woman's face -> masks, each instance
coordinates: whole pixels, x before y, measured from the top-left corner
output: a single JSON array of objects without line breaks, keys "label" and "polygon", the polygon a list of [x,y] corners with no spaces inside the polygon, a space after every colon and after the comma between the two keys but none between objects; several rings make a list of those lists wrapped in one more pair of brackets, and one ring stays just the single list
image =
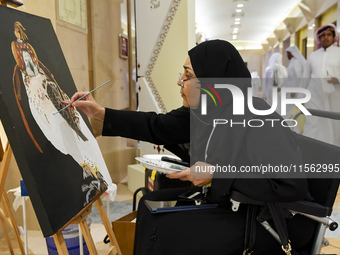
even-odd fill
[{"label": "woman's face", "polygon": [[[183,99],[183,106],[186,107],[190,107],[194,109],[196,109],[199,105],[200,93],[200,89],[196,88],[202,86],[198,83],[198,79],[197,79],[192,66],[191,64],[190,57],[188,56],[183,66],[184,70],[184,72],[180,79],[184,80],[182,81],[183,86],[181,88],[180,92]],[[180,87],[181,85],[181,81],[179,80],[178,79],[177,83]]]}]

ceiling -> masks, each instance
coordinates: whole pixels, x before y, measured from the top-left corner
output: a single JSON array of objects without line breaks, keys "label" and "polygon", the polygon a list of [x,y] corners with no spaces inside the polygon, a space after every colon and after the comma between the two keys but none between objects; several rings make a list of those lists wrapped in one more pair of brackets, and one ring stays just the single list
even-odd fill
[{"label": "ceiling", "polygon": [[[208,39],[222,39],[227,40],[235,44],[241,45],[245,48],[250,48],[257,49],[262,49],[261,43],[266,43],[266,39],[271,36],[274,31],[288,15],[302,0],[187,0],[190,1],[195,1],[195,11],[196,33],[201,33]],[[126,0],[121,5],[121,15],[122,22],[127,23],[126,6]],[[233,39],[234,26],[238,27],[237,39]],[[235,26],[235,18],[240,17],[240,24]],[[243,8],[237,8],[237,4],[243,4]],[[238,14],[235,9],[240,9],[243,11]],[[134,24],[134,16],[133,19],[132,24]]]},{"label": "ceiling", "polygon": [[[222,39],[237,43],[242,42],[251,45],[255,48],[262,48],[261,43],[265,41],[282,22],[288,15],[298,4],[302,0],[195,0],[195,7],[196,31],[197,33],[201,32],[208,39]],[[234,27],[238,27],[237,39],[233,39],[233,35]],[[240,25],[235,25],[235,18],[240,18]],[[237,4],[243,4],[243,8],[237,8]],[[236,8],[242,10],[241,12],[236,12]]]}]

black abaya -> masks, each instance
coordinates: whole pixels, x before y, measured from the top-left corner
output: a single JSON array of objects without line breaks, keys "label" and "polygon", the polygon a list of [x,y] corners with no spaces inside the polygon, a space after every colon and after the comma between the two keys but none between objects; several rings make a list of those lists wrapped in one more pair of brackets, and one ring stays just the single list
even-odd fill
[{"label": "black abaya", "polygon": [[[212,165],[231,165],[239,169],[243,165],[278,164],[298,164],[302,163],[299,148],[293,134],[290,130],[279,125],[271,127],[270,122],[259,128],[220,126],[213,129],[212,121],[217,118],[230,119],[236,121],[271,118],[282,119],[278,114],[274,113],[268,116],[257,116],[250,112],[245,104],[245,112],[243,116],[233,114],[233,97],[229,90],[218,91],[223,105],[216,107],[210,99],[207,104],[207,115],[200,115],[200,105],[198,109],[192,109],[190,119],[188,109],[182,108],[165,115],[158,115],[154,113],[133,113],[106,109],[103,135],[117,135],[147,141],[158,144],[164,144],[178,148],[183,148],[182,144],[190,142],[190,153],[191,165],[198,161],[202,161]],[[266,201],[296,201],[308,197],[307,181],[303,178],[291,179],[284,179],[272,174],[260,179],[258,176],[238,174],[230,176],[223,173],[214,173],[211,188],[208,198],[208,202],[220,203],[220,207],[213,209],[160,214],[151,214],[144,204],[143,200],[177,200],[179,194],[183,193],[183,189],[162,190],[146,194],[139,203],[137,219],[134,254],[139,255],[153,254],[157,255],[238,254],[242,254],[243,248],[246,213],[246,205],[237,212],[232,212],[230,208],[229,194],[232,189],[236,189],[255,199],[260,199]],[[238,52],[232,45],[225,41],[215,40],[202,43],[191,50],[189,54],[193,69],[199,81],[209,83],[205,78],[214,78],[222,82],[226,79],[241,90],[246,98],[248,89],[251,85],[250,74]],[[291,220],[287,220],[289,235],[293,248],[303,254],[302,249],[309,244],[315,225],[308,219],[297,216]],[[257,223],[257,236],[253,254],[283,254],[280,245]],[[258,109],[269,109],[269,105],[261,99],[253,99],[254,107]]]}]

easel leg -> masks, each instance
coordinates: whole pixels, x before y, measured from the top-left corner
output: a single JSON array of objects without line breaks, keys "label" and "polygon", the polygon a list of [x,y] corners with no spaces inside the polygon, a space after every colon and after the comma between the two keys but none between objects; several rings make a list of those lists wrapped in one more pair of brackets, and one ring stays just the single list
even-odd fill
[{"label": "easel leg", "polygon": [[1,141],[1,136],[0,139],[0,163],[2,161],[4,154],[4,152]]},{"label": "easel leg", "polygon": [[81,227],[82,233],[86,242],[88,248],[91,255],[96,255],[98,254],[93,240],[87,223],[86,219],[85,219],[79,223],[80,227]]},{"label": "easel leg", "polygon": [[78,225],[79,235],[79,249],[80,255],[84,255],[83,250],[83,238],[82,231],[80,225]]},{"label": "easel leg", "polygon": [[[0,217],[2,217],[2,223],[6,222],[8,225],[13,231],[15,235],[18,242],[21,253],[23,255],[25,254],[23,244],[16,224],[14,218],[9,201],[7,195],[5,191],[5,182],[6,180],[12,154],[12,150],[9,144],[7,143],[6,149],[1,163],[0,170],[0,195],[1,213]],[[7,239],[9,247],[11,247],[12,246],[9,239]],[[8,230],[5,230],[6,226],[5,227],[3,223],[4,229],[5,233]]]},{"label": "easel leg", "polygon": [[[10,163],[10,159],[12,154],[11,147],[10,149],[7,143],[7,145],[6,152],[1,154],[3,154],[2,161],[0,169],[0,205],[2,205],[2,208],[0,208],[0,218],[1,222],[6,238],[10,252],[10,253],[14,255],[13,249],[9,236],[6,225],[6,220],[9,225],[9,223],[7,217],[7,215],[4,201],[2,201],[2,195],[4,191],[5,180],[6,180],[8,169]],[[2,144],[0,144],[1,148],[2,150]],[[2,5],[2,0],[1,3]]]},{"label": "easel leg", "polygon": [[117,240],[113,231],[105,210],[105,209],[100,198],[95,201],[97,207],[103,223],[110,240],[111,245],[115,245],[118,255],[122,255],[121,251],[118,244]]},{"label": "easel leg", "polygon": [[116,247],[114,246],[112,246],[109,250],[106,255],[116,255],[118,253]]},{"label": "easel leg", "polygon": [[7,242],[9,249],[11,255],[14,255],[13,247],[12,246],[9,236],[7,229],[6,224],[3,218],[1,217],[0,216],[0,220],[5,234]]},{"label": "easel leg", "polygon": [[26,206],[25,197],[22,197],[23,207],[23,217],[24,233],[24,241],[25,255],[28,255],[28,237],[27,228],[26,211]]},{"label": "easel leg", "polygon": [[13,215],[9,201],[6,193],[4,191],[2,198],[3,196],[2,204],[5,216],[8,218],[11,224],[12,225],[10,225],[15,235],[18,242],[21,253],[22,254],[24,255],[25,253],[23,243],[20,237],[20,233],[19,232]]},{"label": "easel leg", "polygon": [[69,255],[65,241],[61,231],[56,232],[53,236],[56,246],[59,255]]},{"label": "easel leg", "polygon": [[6,148],[0,168],[0,202],[1,200],[2,191],[3,193],[5,188],[5,183],[7,176],[8,171],[10,163],[10,160],[13,153],[11,148],[8,143],[6,147]]}]

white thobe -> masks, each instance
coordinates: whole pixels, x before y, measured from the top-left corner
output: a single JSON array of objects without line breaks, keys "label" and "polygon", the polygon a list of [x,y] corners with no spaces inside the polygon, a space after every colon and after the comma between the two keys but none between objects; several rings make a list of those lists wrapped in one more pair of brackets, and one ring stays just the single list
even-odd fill
[{"label": "white thobe", "polygon": [[[281,87],[300,87],[301,81],[301,79],[303,75],[303,67],[301,63],[296,59],[298,58],[293,57],[292,59],[291,57],[287,71],[288,77],[278,86]],[[292,104],[288,104],[286,107],[286,117],[289,118],[292,116],[291,110],[296,106]],[[300,94],[299,96],[296,92],[293,98],[291,95],[291,93],[287,93],[286,98],[288,99],[295,98],[299,98]]]},{"label": "white thobe", "polygon": [[[267,67],[265,71],[265,79],[266,95],[268,104],[271,105],[273,104],[273,88],[278,87],[281,85],[285,78],[287,78],[287,74],[286,70],[284,66],[280,66],[276,68],[278,69],[272,69],[274,68]],[[280,101],[281,95],[279,91],[277,94],[277,105],[276,110],[280,115],[281,113],[281,99]],[[275,81],[274,76],[274,72],[276,72],[277,78],[277,80]],[[276,82],[278,83],[274,85],[275,82]]]},{"label": "white thobe", "polygon": [[262,98],[263,97],[262,86],[260,76],[259,78],[257,71],[251,73],[251,75],[252,93],[254,97],[258,97]]},{"label": "white thobe", "polygon": [[[307,67],[304,73],[304,77],[310,78],[308,84],[308,89],[311,93],[311,100],[305,104],[307,108],[336,112],[340,112],[340,85],[338,84],[334,85],[327,82],[331,77],[335,77],[340,81],[340,48],[333,45],[325,49],[321,48],[311,54],[307,62]],[[340,146],[340,120],[332,120],[325,118],[321,118],[313,116],[306,116],[306,121],[303,134],[310,137],[329,143]]]}]

